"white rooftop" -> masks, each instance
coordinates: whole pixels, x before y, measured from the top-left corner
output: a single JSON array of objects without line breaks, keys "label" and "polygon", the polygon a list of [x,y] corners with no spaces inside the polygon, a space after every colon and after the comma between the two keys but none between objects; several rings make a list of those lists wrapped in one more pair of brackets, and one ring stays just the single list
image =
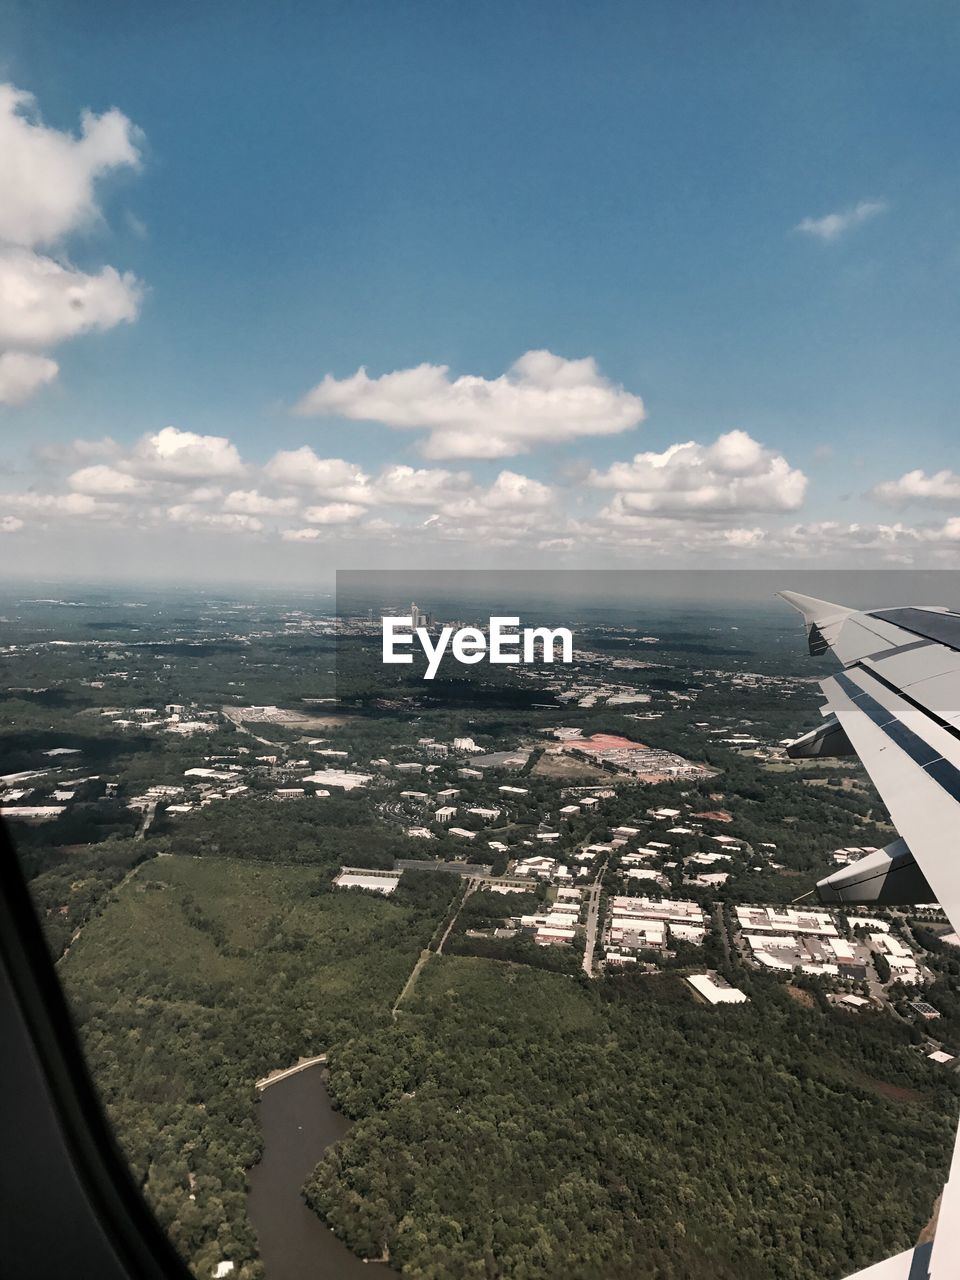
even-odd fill
[{"label": "white rooftop", "polygon": [[358,869],[343,869],[335,879],[334,883],[339,887],[359,887],[385,894],[389,894],[395,891],[401,873],[380,873],[372,872],[366,873]]},{"label": "white rooftop", "polygon": [[693,988],[713,1005],[720,1004],[736,1004],[748,1002],[748,998],[745,993],[736,988],[718,984],[709,974],[689,975],[687,980]]},{"label": "white rooftop", "polygon": [[344,790],[351,790],[362,786],[371,780],[371,775],[335,769],[323,769],[304,777],[303,781],[319,785],[339,787]]}]

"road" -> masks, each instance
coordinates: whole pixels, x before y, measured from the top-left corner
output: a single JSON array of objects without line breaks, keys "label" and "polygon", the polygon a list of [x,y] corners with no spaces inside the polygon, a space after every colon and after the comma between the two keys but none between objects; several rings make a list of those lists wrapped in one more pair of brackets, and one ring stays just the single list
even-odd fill
[{"label": "road", "polygon": [[[403,988],[399,994],[391,1010],[391,1016],[396,1022],[398,1010],[413,989],[420,973],[434,953],[428,948],[421,952]],[[480,879],[470,879],[464,892],[437,946],[435,954],[440,955],[465,901],[481,884]]]},{"label": "road", "polygon": [[729,965],[731,960],[730,943],[724,913],[724,908],[722,903],[718,902],[715,906],[713,916],[714,923],[719,935],[723,949],[726,963]]},{"label": "road", "polygon": [[315,1065],[326,1063],[328,1056],[324,1053],[307,1059],[302,1059],[295,1065],[286,1069],[274,1071],[255,1082],[255,1087],[260,1091],[276,1083]]},{"label": "road", "polygon": [[606,868],[607,862],[603,863],[589,889],[588,912],[586,927],[585,949],[583,960],[583,971],[589,978],[594,976],[593,962],[598,924],[602,877]]},{"label": "road", "polygon": [[429,949],[425,949],[421,953],[396,1000],[391,1010],[392,1019],[396,1022],[398,1011],[402,1003],[414,986],[421,971],[433,953]]},{"label": "road", "polygon": [[135,839],[140,841],[144,839],[155,817],[157,808],[157,801],[151,801],[144,811],[140,826],[136,834]]},{"label": "road", "polygon": [[[147,859],[146,861],[137,864],[127,872],[120,882],[107,894],[108,899],[113,896],[119,894],[144,865],[153,859]],[[81,923],[74,931],[67,946],[55,962],[58,966],[66,959],[71,949],[81,935],[85,927],[98,912]]]},{"label": "road", "polygon": [[454,926],[462,908],[467,899],[478,887],[481,882],[477,879],[472,879],[468,881],[467,887],[437,947],[437,955],[442,954],[444,944],[446,943],[448,937]]}]

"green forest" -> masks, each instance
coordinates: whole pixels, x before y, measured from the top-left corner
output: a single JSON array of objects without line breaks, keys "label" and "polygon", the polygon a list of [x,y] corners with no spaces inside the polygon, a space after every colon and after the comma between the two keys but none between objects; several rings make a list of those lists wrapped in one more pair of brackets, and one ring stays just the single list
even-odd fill
[{"label": "green forest", "polygon": [[260,1276],[254,1235],[245,1215],[246,1171],[259,1158],[261,1137],[255,1111],[255,1079],[383,1023],[419,952],[430,939],[458,884],[449,878],[408,872],[390,901],[362,891],[330,892],[328,877],[317,869],[166,855],[141,866],[96,919],[83,929],[61,966],[93,1074],[134,1173],[178,1249],[203,1277],[223,1255],[237,1262],[239,1280]]},{"label": "green forest", "polygon": [[334,1051],[330,1082],[333,1097],[357,1124],[320,1164],[307,1187],[308,1201],[358,1253],[388,1259],[411,1280],[491,1279],[792,1280],[838,1276],[912,1244],[929,1215],[944,1176],[956,1113],[956,1086],[909,1052],[900,1030],[879,1017],[853,1025],[847,1016],[803,1007],[773,983],[762,988],[749,1006],[708,1008],[674,975],[587,981],[484,960],[444,956],[431,960],[397,1025],[354,1037]]}]

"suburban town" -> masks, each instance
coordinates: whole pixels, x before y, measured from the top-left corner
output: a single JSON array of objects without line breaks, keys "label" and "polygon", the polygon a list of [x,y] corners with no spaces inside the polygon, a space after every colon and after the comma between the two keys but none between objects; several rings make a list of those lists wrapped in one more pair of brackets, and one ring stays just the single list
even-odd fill
[{"label": "suburban town", "polygon": [[[131,655],[112,643],[93,650],[94,664],[82,683],[94,699],[122,691],[124,705],[89,708],[110,732],[189,742],[196,759],[175,782],[155,782],[120,797],[117,778],[88,774],[80,747],[40,746],[41,766],[0,776],[0,803],[7,821],[35,826],[57,821],[93,794],[120,803],[137,818],[136,839],[143,839],[159,817],[175,838],[178,819],[244,797],[317,804],[316,821],[323,823],[323,799],[355,792],[385,826],[422,847],[387,869],[341,864],[335,886],[390,895],[407,868],[456,876],[467,894],[482,890],[503,898],[502,916],[467,936],[497,940],[516,938],[575,952],[587,977],[627,966],[648,974],[679,964],[685,972],[704,960],[707,938],[746,968],[808,980],[847,1010],[903,1007],[905,993],[933,982],[924,948],[901,911],[826,911],[747,899],[729,889],[741,879],[785,872],[776,841],[754,841],[738,833],[737,806],[723,789],[723,770],[704,763],[699,747],[715,746],[766,769],[793,769],[783,750],[788,738],[772,740],[752,719],[698,711],[718,687],[735,695],[802,696],[811,684],[805,677],[693,668],[684,689],[653,695],[636,682],[664,666],[646,658],[608,658],[599,650],[578,647],[571,668],[517,671],[518,681],[537,679],[540,696],[551,696],[556,706],[615,712],[640,735],[665,715],[683,714],[690,757],[626,736],[558,723],[479,745],[471,735],[412,738],[371,757],[351,742],[334,696],[311,698],[304,708],[174,701],[154,706],[127,706],[140,673],[113,663]],[[359,640],[376,633],[370,615],[318,620],[295,614],[284,622],[283,635],[316,634]],[[873,845],[810,849],[816,863],[840,867],[874,850]],[[960,946],[935,903],[914,913],[935,930],[939,942]],[[919,1015],[930,1060],[954,1063],[938,1041],[930,1012]],[[669,782],[676,803],[647,805],[650,789]],[[658,636],[637,634],[630,641],[641,654],[657,649]],[[11,661],[45,647],[35,643],[2,651]],[[413,604],[413,621],[433,626],[433,618]],[[684,787],[694,782],[718,786],[705,795]],[[518,894],[537,909],[510,910]],[[713,990],[695,986],[701,997],[714,1003]],[[215,735],[217,750],[202,745]],[[632,676],[622,684],[611,672]]]},{"label": "suburban town", "polygon": [[[439,672],[425,684],[419,670],[379,666],[379,610],[336,613],[327,606],[185,600],[168,603],[6,598],[1,653],[7,696],[0,708],[8,744],[0,807],[18,846],[59,972],[91,1018],[90,1053],[121,1134],[169,1230],[199,1276],[259,1280],[255,1230],[264,1233],[260,1122],[270,1143],[270,1102],[321,1068],[330,1098],[350,1115],[391,1115],[363,1093],[368,1068],[353,1059],[365,1033],[385,1063],[424,1018],[443,1018],[445,989],[467,1004],[495,997],[510,1014],[497,1033],[507,1045],[539,1032],[536,1000],[629,1002],[618,1035],[636,1034],[637,1017],[701,1018],[700,1038],[777,1037],[761,1020],[807,1018],[866,1055],[898,1054],[883,1096],[951,1097],[960,1084],[960,942],[939,907],[822,907],[811,893],[816,881],[889,843],[893,827],[857,761],[791,760],[785,747],[818,719],[818,679],[782,615],[760,610],[748,626],[715,609],[696,632],[668,612],[574,626],[571,661]],[[152,1074],[130,1095],[129,1006],[104,993],[118,964],[141,1012],[187,998],[206,1019],[226,1019],[219,1039],[237,1126],[203,1119],[204,1155],[190,1136],[214,1066],[204,1040],[171,1029],[192,1083],[171,1118],[150,1099],[163,1088]],[[378,1247],[341,1186],[331,1151],[305,1186],[309,1208],[337,1226],[336,1248],[376,1257]],[[255,1012],[253,1041],[230,1016],[235,983],[262,986],[281,1013]],[[473,625],[468,610],[400,604],[426,628]],[[513,987],[527,981],[550,986],[513,1009]],[[409,1106],[424,1076],[412,1073],[397,1100]],[[444,1028],[449,1056],[466,1032]],[[153,1036],[137,1011],[137,1036]],[[866,1056],[856,1079],[871,1079]]]}]

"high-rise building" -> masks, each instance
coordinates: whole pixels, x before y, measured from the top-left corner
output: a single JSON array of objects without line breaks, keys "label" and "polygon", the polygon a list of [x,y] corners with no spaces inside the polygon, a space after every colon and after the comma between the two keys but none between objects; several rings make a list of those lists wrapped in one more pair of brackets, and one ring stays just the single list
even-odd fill
[{"label": "high-rise building", "polygon": [[434,616],[429,612],[420,608],[416,603],[411,603],[410,607],[410,611],[412,622],[412,627],[415,631],[419,626],[428,630],[434,626]]}]

